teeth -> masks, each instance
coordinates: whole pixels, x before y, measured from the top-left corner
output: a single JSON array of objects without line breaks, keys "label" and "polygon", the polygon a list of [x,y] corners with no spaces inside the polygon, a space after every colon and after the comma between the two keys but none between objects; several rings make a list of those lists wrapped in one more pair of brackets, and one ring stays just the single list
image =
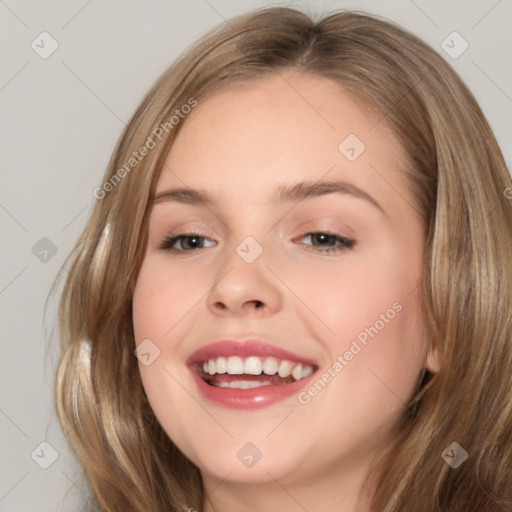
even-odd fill
[{"label": "teeth", "polygon": [[218,387],[226,387],[243,389],[260,387],[261,386],[270,385],[272,384],[268,381],[264,382],[250,381],[246,381],[240,380],[242,381],[234,381],[230,383],[225,382],[221,383],[220,383]]},{"label": "teeth", "polygon": [[292,371],[292,375],[295,380],[300,380],[302,377],[302,366],[303,365],[299,364],[295,366]]},{"label": "teeth", "polygon": [[252,356],[253,357],[249,357],[245,360],[244,367],[244,372],[245,374],[256,375],[260,375],[262,371],[262,363],[260,358]]},{"label": "teeth", "polygon": [[242,359],[240,357],[236,356],[230,356],[227,360],[227,373],[232,375],[237,374],[243,374],[244,372],[244,363]]},{"label": "teeth", "polygon": [[[251,356],[244,359],[238,356],[230,356],[228,357],[220,357],[208,360],[203,363],[203,371],[210,375],[221,374],[240,375],[244,374],[251,375],[260,375],[264,374],[270,376],[277,374],[282,378],[292,376],[297,381],[309,376],[313,373],[314,369],[311,365],[296,363],[286,360],[279,360],[273,357],[267,357],[263,360],[257,356]],[[267,385],[267,382],[247,381],[240,380],[229,384],[225,383],[220,384],[221,387],[235,387],[245,389],[248,387],[256,387],[260,385]]]},{"label": "teeth", "polygon": [[278,372],[279,376],[283,378],[288,376],[292,374],[293,363],[289,362],[290,361],[283,360],[280,365],[279,368]]},{"label": "teeth", "polygon": [[273,375],[277,373],[279,367],[278,360],[273,357],[269,357],[265,359],[265,360],[262,367],[264,373],[268,375]]},{"label": "teeth", "polygon": [[225,358],[223,357],[218,357],[216,361],[216,373],[221,374],[223,374],[227,372],[227,362]]},{"label": "teeth", "polygon": [[313,373],[313,367],[309,365],[304,366],[306,367],[302,367],[302,378],[306,378],[307,377]]}]

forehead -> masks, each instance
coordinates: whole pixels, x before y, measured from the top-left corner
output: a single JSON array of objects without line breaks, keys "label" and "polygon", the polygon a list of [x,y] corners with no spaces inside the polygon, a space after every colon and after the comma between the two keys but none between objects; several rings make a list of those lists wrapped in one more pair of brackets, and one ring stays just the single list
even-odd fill
[{"label": "forehead", "polygon": [[[326,178],[351,180],[354,184],[374,191],[376,195],[387,192],[385,181],[376,179],[378,172],[396,173],[403,155],[400,146],[379,114],[348,94],[341,85],[327,78],[299,73],[294,71],[223,89],[201,102],[187,118],[168,155],[156,191],[173,186],[204,186],[208,183],[212,189],[247,190],[255,194],[272,183]],[[388,176],[391,181],[399,179],[399,176]]]},{"label": "forehead", "polygon": [[198,105],[187,119],[181,133],[210,140],[228,135],[235,142],[257,135],[259,140],[264,140],[267,132],[267,140],[275,140],[277,135],[279,141],[306,137],[317,144],[323,140],[326,146],[333,146],[347,130],[351,130],[363,138],[369,129],[379,125],[372,137],[382,134],[385,123],[379,123],[379,116],[366,105],[349,95],[340,84],[324,77],[289,71],[280,75],[273,75],[246,83],[234,85],[215,93],[204,100],[200,100]]}]

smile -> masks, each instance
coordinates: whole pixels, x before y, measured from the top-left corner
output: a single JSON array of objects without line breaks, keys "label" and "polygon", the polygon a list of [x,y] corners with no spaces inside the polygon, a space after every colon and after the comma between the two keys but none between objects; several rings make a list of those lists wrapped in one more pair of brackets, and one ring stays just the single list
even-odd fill
[{"label": "smile", "polygon": [[272,344],[258,340],[239,341],[229,340],[222,340],[203,347],[192,354],[186,362],[201,394],[208,402],[228,408],[245,409],[254,409],[264,407],[297,394],[305,386],[305,382],[314,374],[318,367],[313,360],[306,359]]}]

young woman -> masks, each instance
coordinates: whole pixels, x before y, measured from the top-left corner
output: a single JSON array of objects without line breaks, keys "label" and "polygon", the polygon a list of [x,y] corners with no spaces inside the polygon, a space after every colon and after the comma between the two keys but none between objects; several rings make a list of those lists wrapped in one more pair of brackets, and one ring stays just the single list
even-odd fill
[{"label": "young woman", "polygon": [[74,250],[60,305],[62,353],[54,394],[61,424],[82,465],[100,511],[262,511],[467,512],[512,511],[512,185],[500,149],[473,95],[443,58],[409,32],[374,16],[350,12],[331,14],[316,22],[293,8],[269,8],[246,14],[211,32],[166,71],[147,94],[122,134],[103,181],[94,192],[98,202]]}]

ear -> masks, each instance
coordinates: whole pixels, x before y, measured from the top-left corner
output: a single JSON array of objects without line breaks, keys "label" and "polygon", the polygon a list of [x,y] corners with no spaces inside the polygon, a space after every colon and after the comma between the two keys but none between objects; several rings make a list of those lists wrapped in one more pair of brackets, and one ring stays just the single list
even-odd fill
[{"label": "ear", "polygon": [[433,349],[431,347],[428,354],[427,358],[426,367],[429,372],[434,373],[440,372],[439,371],[441,367],[441,360],[438,349],[437,348]]}]

